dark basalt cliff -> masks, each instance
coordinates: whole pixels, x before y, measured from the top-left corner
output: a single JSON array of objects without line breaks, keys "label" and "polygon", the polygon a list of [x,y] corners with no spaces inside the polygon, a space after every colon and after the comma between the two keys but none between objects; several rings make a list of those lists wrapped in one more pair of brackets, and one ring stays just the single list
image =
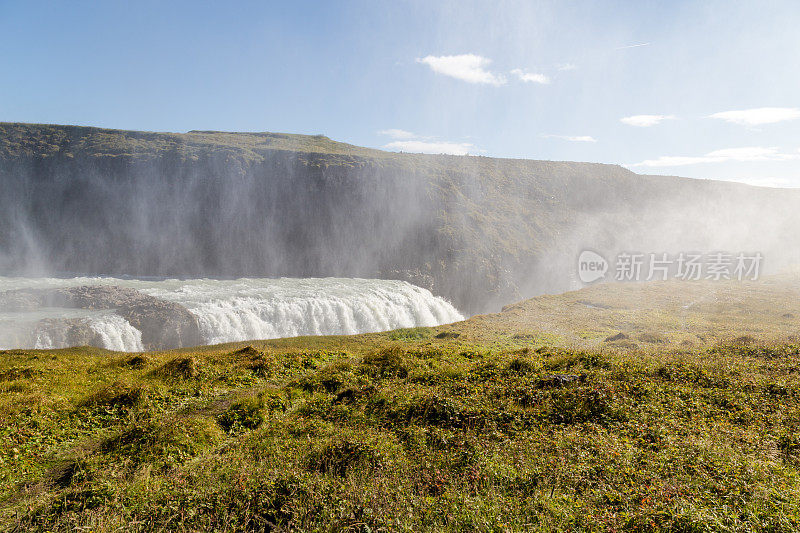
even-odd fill
[{"label": "dark basalt cliff", "polygon": [[[0,274],[75,273],[148,276],[356,276],[406,279],[447,297],[467,313],[482,312],[533,294],[567,288],[572,262],[581,247],[653,246],[653,234],[667,247],[681,235],[697,246],[720,247],[735,241],[718,239],[711,226],[716,212],[717,227],[730,228],[733,215],[740,227],[774,233],[793,227],[788,220],[773,221],[766,227],[760,211],[740,207],[771,205],[770,213],[780,212],[788,193],[717,182],[638,175],[614,165],[388,153],[330,141],[327,137],[260,133],[191,132],[186,134],[135,132],[82,127],[0,123]],[[759,244],[749,236],[743,243]]]}]

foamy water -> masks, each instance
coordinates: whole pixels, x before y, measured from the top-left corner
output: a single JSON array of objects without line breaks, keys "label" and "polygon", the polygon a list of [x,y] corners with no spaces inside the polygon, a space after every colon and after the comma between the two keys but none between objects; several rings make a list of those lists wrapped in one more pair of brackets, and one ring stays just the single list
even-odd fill
[{"label": "foamy water", "polygon": [[[0,291],[25,288],[48,288],[90,285],[111,285],[133,288],[152,296],[181,304],[197,317],[205,343],[211,344],[224,342],[311,335],[350,334],[382,331],[405,327],[432,326],[458,321],[464,318],[449,302],[433,295],[427,290],[402,281],[365,279],[323,278],[296,279],[292,278],[219,280],[204,279],[147,281],[126,279],[81,277],[65,279],[49,278],[0,278]],[[21,330],[27,327],[41,327],[41,318],[70,318],[85,321],[96,334],[104,348],[127,351],[142,350],[141,333],[121,317],[110,312],[69,310],[45,310],[17,314],[0,310],[0,348],[47,348],[64,347],[64,338],[57,329],[38,331],[32,346],[19,346],[20,340],[31,336]]]}]

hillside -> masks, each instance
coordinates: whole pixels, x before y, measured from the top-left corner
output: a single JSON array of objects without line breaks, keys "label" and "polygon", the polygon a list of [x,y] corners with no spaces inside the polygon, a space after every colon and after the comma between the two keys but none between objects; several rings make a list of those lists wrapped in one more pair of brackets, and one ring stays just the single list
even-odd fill
[{"label": "hillside", "polygon": [[84,127],[0,123],[0,273],[85,273],[111,275],[215,277],[266,276],[356,276],[406,279],[446,297],[467,313],[486,312],[522,298],[570,288],[570,273],[580,249],[663,251],[731,249],[764,251],[775,264],[797,260],[784,257],[793,234],[795,193],[719,182],[638,175],[618,166],[587,163],[497,159],[484,157],[390,153],[336,142],[325,137],[268,133],[189,132],[184,134],[137,132]]},{"label": "hillside", "polygon": [[[539,297],[452,325],[346,337],[311,337],[231,344],[144,354],[124,354],[89,348],[0,352],[0,519],[4,529],[62,531],[131,529],[319,531],[598,531],[796,531],[800,526],[800,397],[797,279],[786,275],[751,284],[671,283],[601,285],[571,293]],[[629,339],[606,340],[621,332]]]},{"label": "hillside", "polygon": [[741,337],[773,344],[800,342],[800,277],[796,272],[767,277],[757,282],[716,281],[624,283],[601,284],[557,295],[544,295],[504,307],[502,313],[475,316],[471,320],[451,326],[465,338],[480,342],[484,340],[483,333],[525,336],[528,330],[537,330],[543,340],[578,349],[619,348],[627,350],[652,348],[681,350],[712,347],[719,343],[729,343]]}]

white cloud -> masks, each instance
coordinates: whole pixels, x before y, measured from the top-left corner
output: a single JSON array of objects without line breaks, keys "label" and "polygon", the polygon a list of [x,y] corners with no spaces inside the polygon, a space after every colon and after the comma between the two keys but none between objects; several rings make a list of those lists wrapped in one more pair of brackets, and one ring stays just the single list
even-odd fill
[{"label": "white cloud", "polygon": [[751,126],[781,122],[800,118],[800,109],[794,108],[765,107],[745,110],[736,110],[721,112],[710,115],[710,118],[714,118],[741,125]]},{"label": "white cloud", "polygon": [[729,178],[725,181],[730,181],[748,184],[753,186],[777,188],[797,188],[798,186],[795,182],[787,178],[767,177],[738,177],[734,178]]},{"label": "white cloud", "polygon": [[794,155],[781,153],[778,147],[743,147],[741,148],[735,148],[721,149],[710,152],[707,156],[712,157],[719,157],[727,159],[725,160],[744,161],[782,160],[797,158]]},{"label": "white cloud", "polygon": [[471,151],[478,151],[472,143],[458,143],[442,141],[430,141],[410,140],[408,141],[394,141],[383,146],[384,149],[408,152],[432,154],[466,155]]},{"label": "white cloud", "polygon": [[416,153],[441,154],[466,155],[471,152],[485,152],[468,142],[453,142],[436,140],[436,137],[425,136],[421,136],[406,130],[390,128],[378,131],[378,134],[389,136],[395,140],[383,146],[383,149]]},{"label": "white cloud", "polygon": [[435,72],[471,83],[482,84],[487,84],[497,86],[504,85],[507,81],[504,75],[491,73],[485,68],[491,63],[490,59],[474,54],[460,54],[462,55],[440,56],[434,56],[430,55],[423,58],[417,58],[416,61],[427,65]]},{"label": "white cloud", "polygon": [[614,49],[617,50],[621,50],[648,46],[652,43],[648,42],[645,42],[647,43],[639,43],[631,45],[624,46],[616,48]]},{"label": "white cloud", "polygon": [[395,139],[412,139],[418,136],[413,133],[405,130],[399,129],[387,129],[385,130],[381,130],[377,132],[378,134],[388,136]]},{"label": "white cloud", "polygon": [[573,142],[589,142],[594,143],[598,141],[590,136],[570,136],[562,135],[548,134],[542,136],[545,138],[552,138],[570,141]]},{"label": "white cloud", "polygon": [[571,71],[577,69],[577,65],[570,63],[564,63],[566,64],[562,64],[558,65],[557,70],[562,71]]},{"label": "white cloud", "polygon": [[543,74],[533,73],[529,73],[517,68],[512,70],[511,73],[517,76],[521,80],[525,82],[529,82],[543,84],[549,84],[551,80],[549,77]]},{"label": "white cloud", "polygon": [[636,167],[670,167],[691,165],[705,163],[743,162],[766,161],[782,161],[800,159],[800,155],[781,152],[778,147],[741,147],[716,150],[701,156],[663,156],[627,166]]},{"label": "white cloud", "polygon": [[621,122],[628,125],[638,127],[648,127],[657,125],[663,121],[675,119],[675,116],[671,115],[633,115],[635,116],[624,117],[620,119]]},{"label": "white cloud", "polygon": [[666,167],[690,165],[700,163],[715,162],[714,158],[709,158],[700,156],[696,157],[692,156],[662,156],[655,159],[646,160],[639,163],[627,165],[633,167],[637,167],[641,166],[646,167]]}]

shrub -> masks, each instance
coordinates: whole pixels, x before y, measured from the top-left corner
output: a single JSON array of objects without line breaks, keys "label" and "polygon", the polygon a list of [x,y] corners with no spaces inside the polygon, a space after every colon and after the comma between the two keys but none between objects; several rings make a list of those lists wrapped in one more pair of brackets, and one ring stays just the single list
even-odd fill
[{"label": "shrub", "polygon": [[346,405],[334,403],[329,396],[325,394],[317,393],[308,398],[296,411],[297,414],[304,417],[315,417],[324,420],[339,422],[347,420],[351,414],[350,410]]},{"label": "shrub", "polygon": [[800,455],[800,435],[798,432],[789,430],[778,438],[777,445],[778,449],[782,452],[785,460],[793,459]]},{"label": "shrub", "polygon": [[142,355],[137,355],[125,361],[124,365],[134,369],[141,369],[145,367],[149,362],[148,358]]},{"label": "shrub", "polygon": [[655,371],[657,376],[667,381],[692,383],[705,388],[726,388],[730,387],[730,382],[728,378],[715,373],[710,373],[704,368],[695,364],[687,364],[679,362],[672,364],[668,364],[660,367]]},{"label": "shrub", "polygon": [[178,357],[173,359],[154,371],[154,375],[161,377],[185,379],[189,379],[197,377],[199,373],[199,366],[197,360],[193,357]]},{"label": "shrub", "polygon": [[535,370],[535,366],[531,360],[526,358],[515,358],[509,363],[508,368],[509,371],[518,374],[524,375],[534,371]]},{"label": "shrub", "polygon": [[405,353],[400,347],[392,347],[367,356],[362,360],[361,367],[368,375],[379,378],[391,378],[393,377],[406,378],[409,372],[409,365],[404,357]]},{"label": "shrub", "polygon": [[581,388],[570,388],[558,389],[553,392],[547,414],[550,421],[557,424],[572,424],[588,422],[602,423],[616,417],[613,407],[614,398],[612,392],[602,387],[589,388],[583,387]]},{"label": "shrub", "polygon": [[244,429],[251,430],[258,428],[264,422],[265,418],[263,412],[264,405],[262,396],[257,398],[248,398],[237,402],[232,405],[223,413],[218,417],[218,421],[221,427],[229,432],[233,432]]},{"label": "shrub", "polygon": [[274,358],[267,354],[254,348],[253,346],[247,346],[229,354],[234,357],[236,361],[242,360],[247,362],[247,368],[252,371],[255,375],[262,377],[270,377],[274,374],[275,368],[275,363]]},{"label": "shrub", "polygon": [[397,341],[419,340],[428,338],[431,336],[431,332],[430,328],[420,327],[414,328],[399,329],[388,333],[389,339]]},{"label": "shrub", "polygon": [[80,403],[80,407],[106,407],[113,408],[118,407],[129,408],[137,406],[143,403],[146,397],[146,391],[141,387],[134,387],[122,382],[116,382],[111,385],[90,396]]},{"label": "shrub", "polygon": [[341,389],[344,385],[353,380],[352,365],[347,361],[338,361],[306,376],[298,380],[293,384],[308,392],[321,392],[334,393]]},{"label": "shrub", "polygon": [[639,341],[652,344],[663,344],[669,342],[664,336],[654,333],[650,333],[646,332],[641,334],[637,337]]},{"label": "shrub", "polygon": [[86,510],[95,509],[103,505],[111,498],[111,494],[107,489],[99,487],[92,487],[81,490],[72,491],[68,492],[53,502],[50,512],[57,515],[70,512],[80,512]]},{"label": "shrub", "polygon": [[85,480],[89,477],[87,463],[83,460],[78,460],[65,463],[54,468],[49,472],[49,476],[54,484],[60,488],[65,488],[75,483]]},{"label": "shrub", "polygon": [[339,392],[334,399],[334,404],[338,403],[351,404],[356,402],[362,399],[371,397],[375,393],[376,389],[374,385],[367,385],[369,386],[361,387],[348,388]]},{"label": "shrub", "polygon": [[311,451],[306,458],[307,467],[311,470],[326,474],[331,474],[339,476],[344,476],[353,469],[364,467],[376,467],[381,466],[381,458],[374,448],[369,444],[363,441],[346,438],[342,438]]},{"label": "shrub", "polygon": [[151,462],[159,466],[180,463],[187,459],[196,455],[209,446],[218,443],[223,436],[212,420],[204,417],[197,416],[193,417],[180,417],[169,420],[146,420],[136,422],[119,434],[101,443],[101,451],[129,460],[135,465]]},{"label": "shrub", "polygon": [[448,398],[434,395],[415,398],[410,404],[406,406],[403,418],[408,421],[443,427],[461,427],[463,424],[464,415],[454,402]]},{"label": "shrub", "polygon": [[545,361],[544,367],[552,370],[563,369],[567,369],[579,366],[586,369],[597,368],[607,369],[611,368],[611,364],[605,356],[595,353],[577,352],[564,352]]},{"label": "shrub", "polygon": [[9,381],[21,379],[30,379],[38,372],[30,368],[13,367],[13,368],[7,370],[0,373],[0,382],[5,381]]}]

